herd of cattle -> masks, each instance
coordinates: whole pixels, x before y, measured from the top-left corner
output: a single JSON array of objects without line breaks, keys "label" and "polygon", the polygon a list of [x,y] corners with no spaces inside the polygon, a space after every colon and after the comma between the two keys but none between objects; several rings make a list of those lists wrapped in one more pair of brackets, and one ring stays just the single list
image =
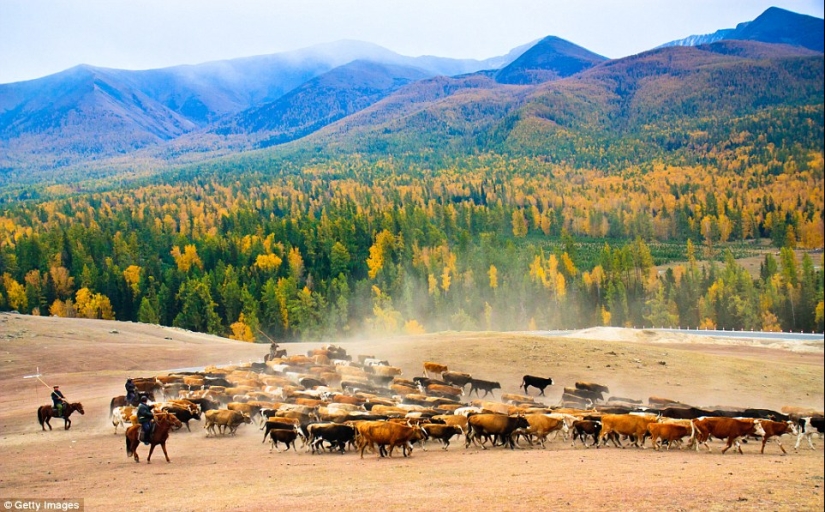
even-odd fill
[{"label": "herd of cattle", "polygon": [[[550,378],[525,375],[520,386],[525,395],[502,393],[499,401],[487,401],[486,397],[502,387],[499,382],[480,379],[433,362],[424,362],[424,376],[404,379],[400,368],[370,356],[350,357],[343,348],[329,345],[302,355],[288,356],[284,353],[268,361],[235,367],[209,367],[200,372],[185,372],[133,380],[141,392],[149,395],[156,409],[171,412],[190,430],[189,421],[202,419],[207,436],[233,435],[241,425],[255,423],[264,431],[263,442],[270,441],[271,449],[280,451],[279,444],[297,451],[296,445],[299,440],[304,450],[316,453],[354,449],[363,457],[366,447],[383,457],[399,447],[406,457],[416,443],[424,449],[426,441],[438,440],[445,451],[453,438],[464,437],[464,447],[506,446],[510,448],[537,443],[543,448],[550,436],[598,448],[606,445],[643,447],[648,436],[655,450],[680,446],[688,438],[688,446],[697,450],[701,444],[711,451],[708,441],[712,438],[727,441],[722,453],[734,446],[742,453],[740,441],[751,437],[762,440],[762,454],[770,438],[786,453],[779,439],[785,434],[796,436],[795,450],[805,438],[813,450],[813,435],[822,435],[825,428],[822,412],[785,406],[780,412],[764,409],[703,409],[658,397],[650,397],[646,406],[639,400],[617,397],[604,398],[609,391],[605,385],[577,381],[574,387],[564,389],[560,406],[551,408],[534,400],[527,391],[534,386],[541,396],[554,381]],[[133,407],[124,404],[124,397],[114,397],[110,406],[116,435],[119,427],[135,422]]]}]

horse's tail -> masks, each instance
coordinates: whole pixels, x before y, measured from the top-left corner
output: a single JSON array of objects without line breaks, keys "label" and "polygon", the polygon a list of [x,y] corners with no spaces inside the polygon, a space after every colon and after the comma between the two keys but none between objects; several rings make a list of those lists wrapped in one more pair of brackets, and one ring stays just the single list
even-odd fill
[{"label": "horse's tail", "polygon": [[110,416],[112,415],[114,407],[115,407],[115,398],[112,398],[110,402]]},{"label": "horse's tail", "polygon": [[42,407],[39,407],[37,411],[37,415],[39,423],[41,426],[42,428],[44,424],[44,415]]},{"label": "horse's tail", "polygon": [[130,447],[130,440],[128,434],[128,429],[127,432],[125,436],[127,458],[133,455],[131,450]]}]

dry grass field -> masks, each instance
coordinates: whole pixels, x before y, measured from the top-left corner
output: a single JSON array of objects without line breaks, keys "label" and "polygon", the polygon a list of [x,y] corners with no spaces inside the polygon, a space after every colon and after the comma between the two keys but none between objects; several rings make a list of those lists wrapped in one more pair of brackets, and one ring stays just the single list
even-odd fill
[{"label": "dry grass field", "polygon": [[[715,441],[712,452],[700,451],[571,447],[560,439],[541,448],[479,450],[455,440],[447,452],[432,443],[426,451],[416,449],[411,457],[346,454],[271,453],[255,425],[242,425],[235,437],[207,438],[200,422],[172,434],[168,444],[170,464],[157,449],[150,464],[145,463],[148,447],[140,446],[141,464],[126,456],[123,433],[115,434],[107,413],[111,397],[122,394],[125,378],[162,374],[181,368],[260,361],[269,348],[175,329],[141,324],[0,314],[0,498],[83,499],[87,510],[159,511],[208,510],[450,510],[605,510],[789,510],[823,510],[823,442],[793,452],[794,439],[785,437],[786,456],[771,442],[762,456],[753,441],[743,446],[744,454],[720,453],[721,444]],[[608,385],[612,395],[644,399],[654,394],[700,406],[746,406],[778,409],[788,404],[823,409],[825,400],[822,346],[802,348],[787,343],[766,347],[751,342],[621,329],[593,329],[560,338],[514,333],[450,332],[409,337],[335,342],[353,355],[368,353],[402,368],[407,379],[422,374],[422,361],[436,361],[479,378],[501,382],[503,393],[516,393],[523,374],[551,376],[556,382],[540,400],[552,406],[559,402],[563,388],[583,379]],[[37,406],[48,403],[49,389],[28,376],[38,368],[48,384],[58,383],[71,401],[82,401],[87,414],[74,416],[72,429],[63,431],[61,419],[52,422],[56,429],[43,432],[36,419]],[[291,355],[319,347],[320,343],[283,344]]]}]

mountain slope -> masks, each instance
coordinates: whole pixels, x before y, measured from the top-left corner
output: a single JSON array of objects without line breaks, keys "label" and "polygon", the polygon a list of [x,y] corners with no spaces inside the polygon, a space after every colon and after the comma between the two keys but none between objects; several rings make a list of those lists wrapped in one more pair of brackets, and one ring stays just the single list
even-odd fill
[{"label": "mountain slope", "polygon": [[725,39],[757,41],[767,43],[777,43],[803,47],[819,52],[825,51],[825,31],[823,27],[823,19],[796,13],[772,6],[753,21],[741,23],[734,29],[722,29],[711,34],[690,36],[686,38],[666,43],[658,48],[674,46],[694,46],[711,43]]},{"label": "mountain slope", "polygon": [[[605,164],[604,158],[626,155],[635,160],[648,159],[685,145],[686,136],[705,122],[725,124],[770,109],[779,109],[821,106],[823,93],[823,63],[820,55],[800,48],[746,41],[725,41],[706,46],[665,48],[606,63],[567,78],[528,88],[500,84],[482,75],[450,79],[438,78],[410,84],[369,108],[340,121],[307,138],[305,145],[315,148],[337,148],[344,151],[406,153],[462,153],[493,150],[517,154],[541,155],[553,161],[600,167]],[[663,140],[662,133],[674,134]]]},{"label": "mountain slope", "polygon": [[222,135],[235,134],[253,134],[266,139],[261,145],[279,144],[301,137],[335,121],[369,106],[410,82],[426,78],[430,75],[422,69],[383,64],[359,60],[345,65],[312,79],[273,102],[243,112],[211,128],[209,132]]},{"label": "mountain slope", "polygon": [[496,81],[505,84],[536,84],[573,75],[607,60],[608,59],[558,37],[550,36],[541,40],[508,65],[495,74]]},{"label": "mountain slope", "polygon": [[0,110],[0,140],[5,158],[0,159],[0,167],[36,163],[47,166],[59,165],[103,155],[122,154],[143,146],[170,140],[195,128],[193,123],[120,80],[116,74],[104,69],[79,66],[36,83],[24,82],[5,86],[0,95],[4,99],[1,108],[14,101],[13,107]]}]

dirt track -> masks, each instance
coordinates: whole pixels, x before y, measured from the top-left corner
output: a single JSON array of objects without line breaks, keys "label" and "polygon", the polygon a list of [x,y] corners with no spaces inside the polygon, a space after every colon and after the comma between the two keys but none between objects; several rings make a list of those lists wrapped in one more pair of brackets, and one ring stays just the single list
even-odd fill
[{"label": "dirt track", "polygon": [[[782,439],[790,454],[784,457],[773,442],[762,456],[753,442],[744,446],[745,455],[719,453],[720,443],[713,444],[713,453],[606,448],[585,450],[556,440],[545,449],[465,449],[457,439],[446,453],[433,444],[427,451],[416,450],[411,458],[380,459],[375,455],[344,454],[270,453],[260,431],[250,425],[241,426],[236,437],[206,438],[200,422],[192,421],[192,432],[175,432],[169,442],[170,465],[158,449],[149,465],[126,458],[123,434],[115,435],[107,416],[109,398],[122,393],[125,377],[153,375],[177,368],[260,360],[268,348],[183,331],[139,324],[0,315],[0,498],[84,498],[86,510],[254,510],[296,507],[300,510],[442,510],[451,508],[497,510],[597,510],[617,507],[621,510],[823,510],[823,443],[793,453],[793,439]],[[522,374],[548,375],[556,381],[542,401],[551,405],[559,400],[562,388],[582,379],[610,385],[611,394],[641,398],[658,395],[702,406],[737,405],[772,408],[794,405],[823,409],[823,353],[723,345],[713,340],[684,337],[663,338],[635,331],[594,330],[577,339],[491,333],[445,333],[410,338],[339,343],[351,354],[372,354],[402,368],[406,377],[421,375],[421,362],[432,359],[484,379],[501,381],[502,392],[517,393]],[[38,405],[48,403],[48,389],[25,376],[38,367],[48,383],[59,383],[71,401],[82,401],[88,414],[73,417],[73,427],[66,431],[54,420],[55,431],[42,432],[34,414]],[[321,343],[285,345],[290,354],[299,354]],[[138,450],[145,462],[147,447]]]}]

